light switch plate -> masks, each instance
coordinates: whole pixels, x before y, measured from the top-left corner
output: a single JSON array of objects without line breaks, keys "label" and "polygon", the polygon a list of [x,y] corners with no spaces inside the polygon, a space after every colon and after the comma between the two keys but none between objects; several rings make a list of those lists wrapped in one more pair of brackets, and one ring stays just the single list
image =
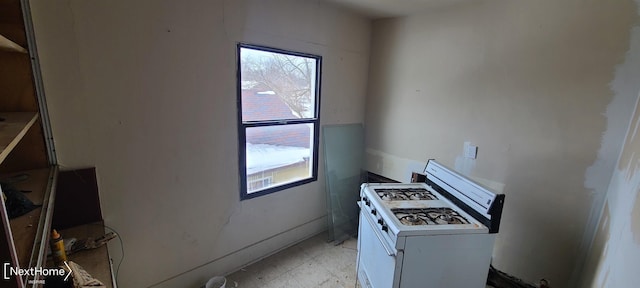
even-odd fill
[{"label": "light switch plate", "polygon": [[465,158],[476,159],[477,157],[477,153],[478,147],[474,145],[473,146],[471,142],[464,142],[464,156]]}]

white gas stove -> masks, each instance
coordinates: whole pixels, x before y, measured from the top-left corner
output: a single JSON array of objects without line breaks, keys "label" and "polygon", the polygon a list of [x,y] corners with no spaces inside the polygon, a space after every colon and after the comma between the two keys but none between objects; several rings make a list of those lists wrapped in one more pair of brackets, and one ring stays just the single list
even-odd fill
[{"label": "white gas stove", "polygon": [[360,200],[358,204],[361,208],[358,242],[358,279],[363,287],[381,288],[400,287],[412,288],[421,287],[443,287],[452,288],[485,287],[496,233],[498,232],[504,199],[504,195],[496,194],[437,162],[430,159],[425,169],[426,183],[366,183],[361,185]]}]

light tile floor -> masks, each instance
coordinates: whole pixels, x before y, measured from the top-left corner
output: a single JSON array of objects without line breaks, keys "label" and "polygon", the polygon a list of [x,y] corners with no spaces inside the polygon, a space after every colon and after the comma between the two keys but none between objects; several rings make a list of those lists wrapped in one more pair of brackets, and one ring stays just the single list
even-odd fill
[{"label": "light tile floor", "polygon": [[356,274],[357,240],[352,238],[339,245],[327,242],[327,233],[322,233],[269,257],[227,276],[227,287],[252,288],[256,287],[265,288],[302,287],[351,288],[356,287]]}]

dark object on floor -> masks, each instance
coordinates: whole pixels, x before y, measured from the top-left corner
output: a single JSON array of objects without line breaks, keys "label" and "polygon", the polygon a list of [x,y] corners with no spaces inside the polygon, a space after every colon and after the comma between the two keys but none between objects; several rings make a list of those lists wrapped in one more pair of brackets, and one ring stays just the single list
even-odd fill
[{"label": "dark object on floor", "polygon": [[487,285],[497,288],[551,288],[547,280],[543,279],[540,280],[540,285],[536,286],[525,282],[522,280],[503,272],[498,270],[491,265],[487,281]]},{"label": "dark object on floor", "polygon": [[21,216],[41,206],[42,205],[36,205],[30,200],[25,196],[23,192],[18,190],[11,185],[4,183],[0,183],[3,192],[6,198],[5,205],[7,210],[8,218],[11,219]]}]

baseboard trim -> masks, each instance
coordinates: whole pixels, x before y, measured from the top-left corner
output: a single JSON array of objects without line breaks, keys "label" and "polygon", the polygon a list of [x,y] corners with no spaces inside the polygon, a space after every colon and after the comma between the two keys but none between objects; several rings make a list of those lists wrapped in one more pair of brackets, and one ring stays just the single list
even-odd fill
[{"label": "baseboard trim", "polygon": [[320,217],[285,231],[274,235],[217,258],[211,261],[149,286],[150,287],[201,287],[210,278],[217,275],[227,275],[239,270],[244,267],[268,257],[316,235],[325,231],[327,227],[327,215]]}]

